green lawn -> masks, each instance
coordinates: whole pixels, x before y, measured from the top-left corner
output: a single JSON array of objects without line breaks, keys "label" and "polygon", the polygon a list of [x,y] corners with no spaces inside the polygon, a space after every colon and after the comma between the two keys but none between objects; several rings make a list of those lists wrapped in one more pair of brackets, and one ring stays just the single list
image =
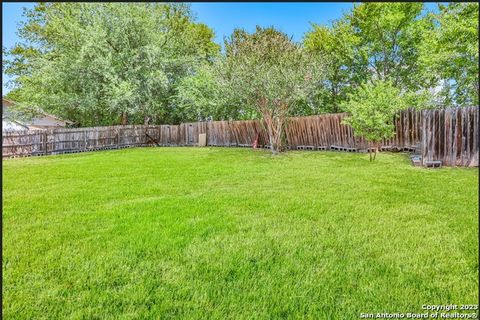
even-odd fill
[{"label": "green lawn", "polygon": [[56,156],[3,160],[3,313],[9,319],[95,319],[165,318],[198,319],[267,319],[290,318],[329,319],[358,319],[360,312],[424,312],[421,304],[474,304],[478,299],[478,169],[448,168],[431,170],[412,167],[406,154],[379,154],[375,163],[368,162],[368,155],[330,152],[292,152],[273,157],[267,152],[232,148],[140,148]]}]

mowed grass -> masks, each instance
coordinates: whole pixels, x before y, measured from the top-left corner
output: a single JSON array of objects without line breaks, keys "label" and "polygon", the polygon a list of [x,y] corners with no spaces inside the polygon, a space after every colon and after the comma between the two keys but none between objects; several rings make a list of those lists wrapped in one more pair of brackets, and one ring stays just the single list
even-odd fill
[{"label": "mowed grass", "polygon": [[280,318],[339,319],[358,319],[361,312],[423,312],[422,304],[473,304],[478,302],[478,168],[445,168],[433,170],[412,167],[406,155],[382,153],[370,164],[368,155],[328,152],[292,152],[273,157],[269,152],[230,148],[140,148],[134,149],[8,160],[3,160],[3,312],[7,319],[142,319],[153,318],[210,319],[276,319]]}]

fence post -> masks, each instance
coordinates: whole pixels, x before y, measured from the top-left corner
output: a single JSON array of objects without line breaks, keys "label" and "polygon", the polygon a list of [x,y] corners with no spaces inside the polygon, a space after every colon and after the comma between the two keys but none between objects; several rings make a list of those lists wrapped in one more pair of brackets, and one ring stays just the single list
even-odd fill
[{"label": "fence post", "polygon": [[205,146],[208,146],[208,140],[209,136],[208,129],[208,121],[205,121],[205,129],[206,141]]},{"label": "fence post", "polygon": [[45,131],[44,134],[44,144],[43,142],[44,146],[43,146],[44,148],[44,155],[47,155],[47,131]]},{"label": "fence post", "polygon": [[85,130],[83,130],[83,134],[84,142],[83,150],[86,151],[87,149],[87,131]]},{"label": "fence post", "polygon": [[119,127],[117,131],[116,129],[116,147],[118,150],[119,146],[119,135],[120,129]]},{"label": "fence post", "polygon": [[162,141],[161,126],[161,125],[158,125],[158,139],[160,145]]},{"label": "fence post", "polygon": [[54,130],[52,130],[52,133],[51,131],[53,138],[53,144],[52,153],[56,153],[55,152],[57,148],[56,147],[56,134]]},{"label": "fence post", "polygon": [[171,129],[170,125],[167,126],[168,130],[168,136],[167,143],[170,147],[171,143]]},{"label": "fence post", "polygon": [[426,123],[426,112],[427,111],[423,110],[421,112],[421,122],[422,126],[421,135],[421,149],[422,165],[425,165],[426,161],[427,151],[427,147]]}]

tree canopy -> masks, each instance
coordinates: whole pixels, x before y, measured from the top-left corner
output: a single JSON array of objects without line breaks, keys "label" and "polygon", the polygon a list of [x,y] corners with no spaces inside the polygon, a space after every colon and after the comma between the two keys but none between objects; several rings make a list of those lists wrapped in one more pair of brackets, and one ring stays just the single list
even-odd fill
[{"label": "tree canopy", "polygon": [[219,46],[212,41],[214,34],[207,26],[194,22],[189,7],[181,4],[136,3],[41,3],[25,13],[28,19],[19,32],[25,42],[16,46],[9,51],[12,58],[7,64],[6,72],[15,76],[15,88],[10,96],[19,102],[44,108],[84,125],[91,125],[117,123],[121,115],[133,122],[143,122],[149,118],[154,122],[168,122],[176,119],[176,110],[168,101],[174,93],[176,84],[184,77],[192,73],[197,65],[212,60],[219,51]]},{"label": "tree canopy", "polygon": [[40,3],[25,12],[26,21],[18,31],[22,41],[12,48],[4,48],[4,72],[13,76],[9,98],[18,102],[19,109],[32,113],[39,108],[74,121],[81,126],[127,123],[176,123],[184,121],[270,118],[272,125],[279,114],[295,116],[350,111],[349,103],[355,104],[355,97],[370,86],[386,83],[402,94],[406,105],[421,108],[479,105],[478,34],[478,3],[453,3],[438,6],[437,12],[426,13],[422,3],[359,3],[329,26],[313,24],[299,44],[288,35],[272,27],[259,27],[252,33],[237,28],[225,41],[222,52],[214,40],[214,32],[207,26],[197,22],[187,4],[139,3]]},{"label": "tree canopy", "polygon": [[327,71],[318,92],[318,102],[326,112],[340,112],[339,105],[348,99],[347,95],[363,83],[376,80],[391,81],[394,86],[405,92],[410,92],[410,106],[419,108],[478,105],[478,3],[453,3],[446,6],[439,5],[439,13],[423,14],[424,7],[422,3],[363,3],[354,6],[352,10],[328,26],[313,25],[311,30],[305,34],[304,44],[307,49],[326,58]]},{"label": "tree canopy", "polygon": [[295,115],[295,109],[301,99],[307,95],[316,79],[320,77],[320,68],[314,59],[288,36],[272,27],[266,28],[257,27],[253,34],[240,29],[235,30],[230,38],[225,41],[226,54],[223,60],[220,76],[227,90],[222,93],[226,96],[231,95],[233,101],[239,101],[244,107],[244,112],[258,115],[264,119],[270,139],[272,151],[279,151],[282,147],[282,134],[287,115]]},{"label": "tree canopy", "polygon": [[448,5],[439,5],[440,13],[428,15],[427,19],[431,19],[435,26],[425,31],[420,51],[421,64],[432,81],[431,84],[440,88],[438,96],[438,103],[445,107],[456,105],[461,106],[479,106],[479,55],[478,51],[479,41],[478,25],[479,17],[479,10],[478,3],[452,3]]},{"label": "tree canopy", "polygon": [[343,102],[343,107],[350,115],[342,121],[349,125],[355,130],[355,134],[364,138],[371,143],[376,143],[384,139],[388,139],[394,137],[394,117],[397,112],[407,107],[406,103],[407,99],[401,94],[400,90],[393,85],[391,81],[375,80],[376,81],[363,84],[352,93],[350,93],[348,101]]}]

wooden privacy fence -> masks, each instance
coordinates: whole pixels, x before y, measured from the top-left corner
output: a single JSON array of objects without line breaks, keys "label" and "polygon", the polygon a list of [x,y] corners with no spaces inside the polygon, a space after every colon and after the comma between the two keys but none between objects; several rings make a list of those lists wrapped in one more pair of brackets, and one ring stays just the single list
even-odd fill
[{"label": "wooden privacy fence", "polygon": [[[268,146],[268,136],[260,120],[248,120],[246,121],[219,121],[184,123],[177,125],[135,125],[48,130],[38,131],[3,132],[2,157],[41,155],[128,147],[133,146],[193,146],[198,144],[199,134],[206,133],[208,146],[234,146],[245,147],[250,146],[257,137],[259,146]],[[479,107],[466,108],[416,111],[412,109],[402,111],[395,119],[395,138],[382,141],[379,145],[380,150],[404,150],[419,153],[422,157],[422,161],[439,160],[445,165],[458,166],[478,166],[478,157],[479,145],[478,135]],[[341,123],[346,114],[327,114],[314,116],[290,118],[285,131],[286,142],[290,149],[309,149],[359,151],[368,148],[367,142],[361,137],[356,136],[350,126]]]},{"label": "wooden privacy fence", "polygon": [[459,109],[431,110],[423,111],[421,143],[422,148],[421,152],[423,161],[432,160],[438,160],[442,161],[444,165],[455,166],[478,166],[479,148],[479,108],[463,108]]}]

